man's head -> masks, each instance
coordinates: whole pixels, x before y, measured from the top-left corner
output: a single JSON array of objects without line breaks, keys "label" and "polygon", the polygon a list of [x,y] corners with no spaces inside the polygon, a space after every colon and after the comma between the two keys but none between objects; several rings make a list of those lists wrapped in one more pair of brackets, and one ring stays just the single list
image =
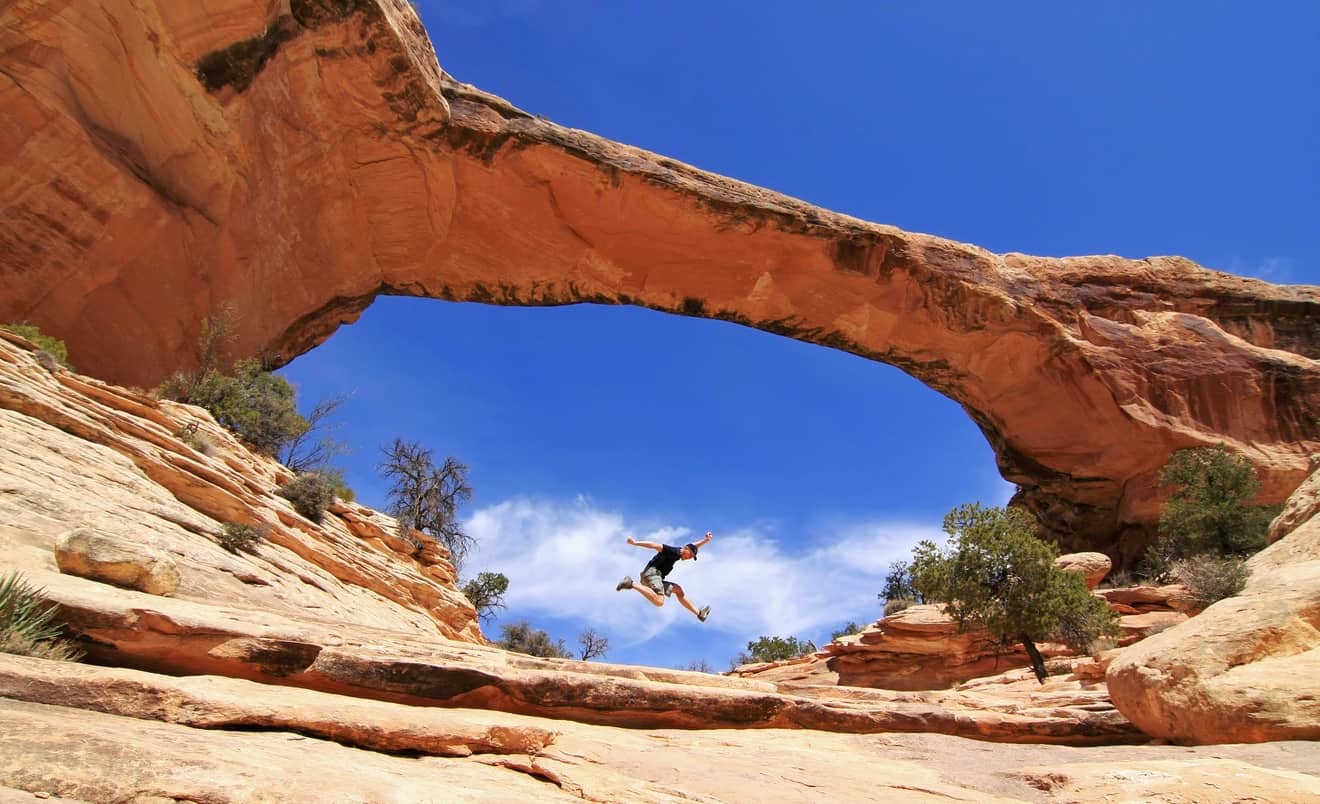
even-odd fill
[{"label": "man's head", "polygon": [[694,560],[697,558],[698,550],[697,546],[693,543],[689,543],[680,548],[681,559],[685,560],[690,558]]}]

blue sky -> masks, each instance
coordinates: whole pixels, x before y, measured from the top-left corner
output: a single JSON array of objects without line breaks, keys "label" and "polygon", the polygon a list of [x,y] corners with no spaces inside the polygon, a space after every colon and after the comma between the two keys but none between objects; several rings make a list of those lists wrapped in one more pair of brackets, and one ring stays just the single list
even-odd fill
[{"label": "blue sky", "polygon": [[[418,0],[443,69],[530,112],[855,216],[1004,251],[1051,255],[1182,255],[1214,268],[1288,284],[1320,284],[1320,103],[1320,6],[1310,2],[1065,4],[1040,2],[628,3]],[[839,626],[876,620],[884,571],[922,537],[937,538],[943,513],[963,502],[1005,503],[1013,490],[998,477],[988,445],[958,406],[891,367],[727,324],[627,308],[579,307],[514,309],[382,298],[357,322],[284,369],[306,407],[322,396],[352,391],[337,435],[356,449],[343,463],[361,501],[383,508],[385,484],[375,471],[382,445],[399,436],[466,462],[476,494],[461,516],[480,546],[464,567],[465,578],[487,569],[509,576],[508,608],[485,631],[497,639],[500,623],[523,618],[569,644],[588,626],[610,638],[609,661],[677,667],[703,661],[720,671],[754,638],[771,634],[824,642]],[[702,625],[674,602],[657,611],[636,593],[613,591],[619,576],[638,573],[650,553],[624,544],[626,534],[680,544],[711,529],[716,536],[697,562],[682,562],[670,576],[714,614]]]}]

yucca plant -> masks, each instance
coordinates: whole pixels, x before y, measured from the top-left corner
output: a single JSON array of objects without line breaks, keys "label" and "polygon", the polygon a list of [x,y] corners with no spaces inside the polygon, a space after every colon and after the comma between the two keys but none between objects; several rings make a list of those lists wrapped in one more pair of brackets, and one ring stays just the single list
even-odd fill
[{"label": "yucca plant", "polygon": [[58,609],[43,598],[41,590],[30,585],[16,570],[0,580],[0,652],[76,662],[82,654],[62,638],[61,627],[54,619]]}]

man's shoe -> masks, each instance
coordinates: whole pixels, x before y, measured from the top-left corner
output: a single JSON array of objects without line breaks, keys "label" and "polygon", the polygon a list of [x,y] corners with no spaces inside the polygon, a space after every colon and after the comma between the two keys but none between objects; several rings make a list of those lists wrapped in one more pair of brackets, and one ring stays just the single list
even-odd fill
[{"label": "man's shoe", "polygon": [[710,614],[711,608],[710,606],[706,606],[699,610],[697,617],[700,621],[705,622]]},{"label": "man's shoe", "polygon": [[616,585],[616,591],[619,591],[633,588],[633,582],[630,576],[627,576]]}]

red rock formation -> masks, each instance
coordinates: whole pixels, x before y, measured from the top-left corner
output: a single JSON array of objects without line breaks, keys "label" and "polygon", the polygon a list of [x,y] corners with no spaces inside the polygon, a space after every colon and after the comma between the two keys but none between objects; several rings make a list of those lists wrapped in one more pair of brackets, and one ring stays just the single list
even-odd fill
[{"label": "red rock formation", "polygon": [[1320,738],[1320,514],[1314,498],[1320,488],[1320,470],[1293,496],[1282,519],[1291,525],[1274,529],[1275,542],[1247,562],[1252,574],[1242,592],[1213,604],[1184,624],[1152,636],[1125,650],[1110,666],[1105,676],[1116,706],[1147,734],[1185,744],[1253,742]]},{"label": "red rock formation", "polygon": [[442,74],[414,12],[404,0],[173,3],[100,0],[9,5],[0,14],[0,182],[8,189],[0,219],[0,320],[30,320],[68,341],[75,364],[111,380],[146,385],[195,362],[202,320],[228,307],[241,321],[232,356],[262,353],[284,361],[315,346],[384,292],[515,305],[608,302],[724,319],[894,364],[960,403],[989,439],[1005,477],[1023,487],[1018,496],[1067,547],[1100,549],[1125,563],[1145,545],[1158,508],[1157,472],[1173,449],[1221,442],[1252,459],[1264,475],[1261,502],[1281,501],[1306,475],[1306,453],[1320,449],[1314,410],[1320,407],[1320,288],[1276,286],[1208,271],[1180,258],[1043,258],[1006,254],[861,221],[543,120]]}]

